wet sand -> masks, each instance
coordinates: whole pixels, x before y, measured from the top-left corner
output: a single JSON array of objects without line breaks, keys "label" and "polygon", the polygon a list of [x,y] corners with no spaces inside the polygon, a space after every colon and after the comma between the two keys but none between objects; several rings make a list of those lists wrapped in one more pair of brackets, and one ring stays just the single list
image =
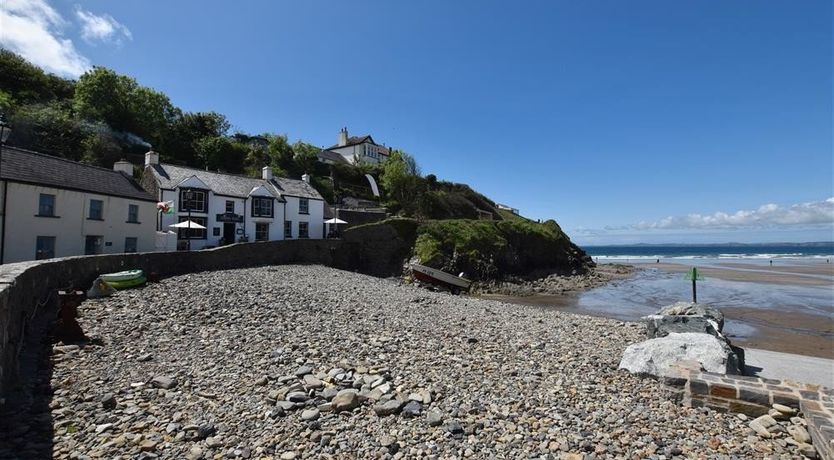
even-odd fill
[{"label": "wet sand", "polygon": [[[834,266],[827,264],[776,266],[772,267],[760,265],[735,263],[721,263],[714,266],[709,265],[698,267],[700,274],[706,277],[712,277],[729,281],[733,281],[811,286],[831,286],[834,282]],[[654,264],[645,264],[644,268],[652,268],[677,273],[686,273],[692,268],[688,265],[672,263],[656,263]]]},{"label": "wet sand", "polygon": [[[745,347],[834,359],[834,266],[825,263],[805,264],[800,262],[771,267],[762,261],[747,263],[719,263],[698,263],[699,270],[706,279],[703,300],[699,288],[699,300],[716,306],[724,312],[727,321],[725,332],[733,342]],[[679,279],[679,274],[687,272],[691,266],[675,263],[649,263],[638,265],[639,269],[631,278],[585,292],[518,297],[502,295],[485,295],[481,297],[513,303],[552,308],[584,315],[608,317],[628,321],[638,321],[641,317],[677,300],[686,300],[686,282]]]}]

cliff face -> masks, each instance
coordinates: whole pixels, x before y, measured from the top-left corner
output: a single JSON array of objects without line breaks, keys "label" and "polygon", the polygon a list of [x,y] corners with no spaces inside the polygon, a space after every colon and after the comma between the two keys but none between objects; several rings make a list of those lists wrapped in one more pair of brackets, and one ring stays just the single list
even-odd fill
[{"label": "cliff face", "polygon": [[496,280],[507,276],[522,277],[538,277],[550,274],[579,274],[587,272],[593,264],[588,256],[565,235],[554,221],[539,223],[520,219],[495,221],[471,220],[460,219],[431,221],[420,223],[410,219],[390,219],[379,223],[351,228],[345,232],[345,242],[353,248],[355,269],[380,276],[399,275],[404,261],[413,256],[423,264],[455,274],[462,273],[472,280]]}]

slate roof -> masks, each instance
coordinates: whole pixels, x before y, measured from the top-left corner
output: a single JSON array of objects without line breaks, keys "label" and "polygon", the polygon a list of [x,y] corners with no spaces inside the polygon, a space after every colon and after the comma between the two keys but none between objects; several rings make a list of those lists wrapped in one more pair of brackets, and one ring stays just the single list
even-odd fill
[{"label": "slate roof", "polygon": [[350,164],[344,157],[344,156],[336,152],[329,150],[321,150],[318,154],[318,159],[321,161],[330,161],[336,163],[346,164]]},{"label": "slate roof", "polygon": [[150,167],[161,189],[173,190],[182,182],[190,177],[195,176],[209,187],[215,194],[235,197],[246,198],[254,188],[263,186],[275,197],[281,199],[281,195],[323,200],[320,194],[310,185],[303,181],[276,177],[271,181],[266,181],[260,178],[213,172],[192,168],[168,164],[157,164]]},{"label": "slate roof", "polygon": [[358,145],[366,142],[375,145],[380,145],[376,144],[370,135],[365,135],[363,136],[352,136],[348,137],[346,145],[340,145],[336,144],[328,148],[328,150],[331,149],[340,148],[349,146]]},{"label": "slate roof", "polygon": [[58,157],[18,148],[3,146],[2,151],[2,163],[0,163],[0,178],[5,180],[72,190],[82,191],[145,201],[156,201],[156,199],[142,188],[137,181],[123,173],[109,169],[84,164]]}]

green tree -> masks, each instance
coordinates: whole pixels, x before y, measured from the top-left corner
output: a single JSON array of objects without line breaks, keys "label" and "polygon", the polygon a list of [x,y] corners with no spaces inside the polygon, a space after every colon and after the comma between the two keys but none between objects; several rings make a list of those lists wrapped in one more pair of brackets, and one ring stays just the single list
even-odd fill
[{"label": "green tree", "polygon": [[306,143],[302,141],[298,141],[291,146],[295,157],[293,157],[296,169],[302,174],[314,174],[318,163],[318,154],[320,150],[319,148],[311,144]]},{"label": "green tree", "polygon": [[14,128],[12,136],[9,140],[10,144],[53,155],[79,161],[86,149],[85,142],[92,134],[89,129],[74,118],[66,106],[58,102],[52,102],[45,104],[36,104],[21,106],[8,121]]},{"label": "green tree", "polygon": [[271,165],[274,169],[276,174],[287,176],[296,174],[297,172],[294,162],[294,153],[292,147],[289,143],[286,135],[266,134],[268,142],[267,152],[271,161]]},{"label": "green tree", "polygon": [[242,173],[244,170],[244,164],[248,151],[247,147],[241,143],[235,142],[224,136],[219,136],[215,137],[208,137],[197,140],[195,146],[198,157],[202,163],[202,166],[212,170],[218,170],[233,173]]},{"label": "green tree", "polygon": [[0,48],[0,88],[9,95],[16,104],[42,103],[71,98],[73,93],[73,82],[45,72],[38,67],[30,63],[20,56],[8,50]]},{"label": "green tree", "polygon": [[189,165],[196,166],[200,164],[196,147],[196,142],[204,138],[225,136],[230,128],[230,124],[224,115],[216,112],[187,112],[180,115],[175,116],[168,128],[163,140],[157,147],[163,155]]},{"label": "green tree", "polygon": [[406,215],[413,216],[419,213],[420,206],[426,186],[425,181],[419,174],[419,167],[412,156],[402,151],[394,150],[389,158],[383,165],[381,184],[389,201],[394,207],[398,208]]}]

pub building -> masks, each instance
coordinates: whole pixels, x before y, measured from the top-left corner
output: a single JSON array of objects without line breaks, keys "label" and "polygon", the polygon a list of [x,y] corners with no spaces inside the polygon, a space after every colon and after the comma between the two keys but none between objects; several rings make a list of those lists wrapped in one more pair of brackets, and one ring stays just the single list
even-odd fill
[{"label": "pub building", "polygon": [[306,174],[299,180],[275,177],[269,167],[263,167],[261,178],[243,176],[207,171],[159,162],[159,153],[152,151],[145,153],[145,166],[142,182],[143,187],[161,202],[173,202],[171,213],[160,212],[157,221],[157,229],[161,231],[170,230],[171,225],[188,220],[206,227],[205,229],[178,229],[178,249],[185,249],[190,241],[191,250],[213,247],[237,242],[278,240],[302,238],[323,239],[324,199],[310,184]]}]

